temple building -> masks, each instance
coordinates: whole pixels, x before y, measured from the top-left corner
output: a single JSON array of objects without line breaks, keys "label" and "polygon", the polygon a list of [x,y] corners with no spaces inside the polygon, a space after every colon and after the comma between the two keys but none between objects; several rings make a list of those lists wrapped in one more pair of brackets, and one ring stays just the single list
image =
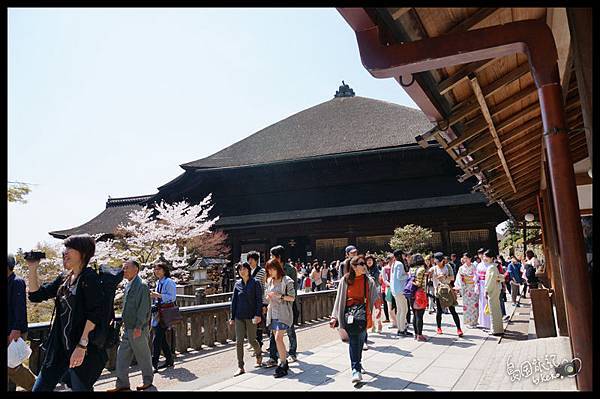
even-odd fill
[{"label": "temple building", "polygon": [[211,192],[215,206],[211,214],[221,216],[216,227],[228,233],[234,262],[250,250],[258,250],[265,259],[270,247],[281,243],[286,249],[288,258],[304,260],[313,258],[330,261],[343,258],[343,247],[354,243],[361,252],[386,250],[394,228],[411,223],[431,228],[434,232],[431,244],[434,249],[450,252],[474,251],[482,246],[498,249],[495,227],[507,217],[497,204],[487,205],[484,194],[470,191],[475,182],[466,179],[463,183],[457,181],[460,170],[435,141],[423,149],[414,138],[434,127],[422,111],[387,102],[356,96],[348,85],[343,84],[331,99],[273,124],[210,156],[181,165],[184,171],[180,176],[158,188],[158,194],[108,200],[104,212],[79,227],[49,233],[54,237],[63,238],[76,233],[105,234],[109,236],[134,208],[162,200],[169,202],[185,200],[196,204]]}]

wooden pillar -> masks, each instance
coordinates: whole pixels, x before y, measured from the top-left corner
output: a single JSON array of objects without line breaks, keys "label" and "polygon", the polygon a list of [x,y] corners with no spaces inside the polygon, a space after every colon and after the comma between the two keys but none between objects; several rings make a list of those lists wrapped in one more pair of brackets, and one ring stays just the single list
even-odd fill
[{"label": "wooden pillar", "polygon": [[581,103],[584,125],[590,130],[586,130],[586,138],[590,163],[593,164],[592,151],[593,117],[593,42],[592,35],[593,29],[592,12],[592,8],[574,8],[568,7],[567,14],[571,36],[571,43],[573,47],[573,61],[577,80],[579,96]]},{"label": "wooden pillar", "polygon": [[592,297],[580,216],[573,163],[570,152],[560,83],[556,82],[542,86],[538,90],[544,129],[544,139],[554,202],[561,205],[555,207],[560,254],[562,266],[568,262],[569,266],[568,271],[561,267],[561,276],[564,284],[571,343],[574,357],[580,358],[583,366],[581,372],[577,376],[578,389],[584,391],[592,390],[592,372],[593,368],[592,345]]},{"label": "wooden pillar", "polygon": [[493,226],[489,228],[489,249],[492,249],[497,255],[499,252],[498,241],[495,226]]},{"label": "wooden pillar", "polygon": [[562,282],[560,271],[561,267],[557,249],[557,243],[555,225],[553,218],[551,198],[545,189],[538,197],[538,206],[542,231],[542,236],[545,260],[546,260],[546,267],[549,269],[548,274],[553,290],[553,302],[556,308],[558,330],[559,336],[568,336],[568,327],[565,306],[564,288]]}]

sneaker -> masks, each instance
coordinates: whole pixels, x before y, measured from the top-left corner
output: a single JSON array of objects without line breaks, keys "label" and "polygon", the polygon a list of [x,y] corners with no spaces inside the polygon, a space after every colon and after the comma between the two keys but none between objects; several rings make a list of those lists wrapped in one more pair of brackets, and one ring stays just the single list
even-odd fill
[{"label": "sneaker", "polygon": [[365,342],[363,346],[363,351],[367,351],[369,348],[367,343]]},{"label": "sneaker", "polygon": [[277,360],[276,360],[269,358],[264,364],[264,365],[266,368],[270,368],[276,366],[278,364]]},{"label": "sneaker", "polygon": [[389,320],[383,320],[382,324],[383,323],[388,323],[391,321]]},{"label": "sneaker", "polygon": [[362,376],[360,372],[355,370],[353,371],[352,372],[352,383],[357,383],[361,381],[362,380]]},{"label": "sneaker", "polygon": [[457,330],[458,337],[462,337],[463,335],[463,333],[461,329],[459,327]]},{"label": "sneaker", "polygon": [[405,332],[406,331],[398,331],[397,334],[399,336],[405,336],[403,337],[407,336]]},{"label": "sneaker", "polygon": [[406,329],[407,330],[403,330],[405,331],[403,332],[405,336],[413,336],[413,334]]},{"label": "sneaker", "polygon": [[295,355],[289,355],[288,358],[288,362],[296,362],[297,360],[297,356]]},{"label": "sneaker", "polygon": [[438,327],[437,330],[437,334],[442,334],[442,329]]}]

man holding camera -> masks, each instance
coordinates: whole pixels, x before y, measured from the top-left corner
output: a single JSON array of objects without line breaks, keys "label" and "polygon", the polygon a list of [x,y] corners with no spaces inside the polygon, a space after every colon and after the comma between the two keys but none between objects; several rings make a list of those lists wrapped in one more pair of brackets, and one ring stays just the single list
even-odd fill
[{"label": "man holding camera", "polygon": [[[8,318],[7,331],[8,341],[7,345],[14,341],[18,341],[19,337],[26,341],[28,327],[26,301],[26,285],[24,280],[20,277],[16,276],[13,270],[16,265],[15,257],[11,254],[8,254],[8,282],[7,286],[8,290],[8,299],[7,303],[8,307]],[[35,376],[28,368],[21,364],[14,368],[7,367],[9,379],[16,385],[21,387],[30,392],[35,382]]]}]

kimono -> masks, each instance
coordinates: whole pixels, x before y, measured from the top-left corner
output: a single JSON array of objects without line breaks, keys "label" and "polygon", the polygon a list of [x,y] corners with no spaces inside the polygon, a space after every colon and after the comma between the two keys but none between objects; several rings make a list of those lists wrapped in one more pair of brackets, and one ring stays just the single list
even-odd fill
[{"label": "kimono", "polygon": [[472,264],[468,267],[466,264],[459,267],[455,283],[455,287],[460,289],[463,302],[463,323],[468,326],[473,327],[477,327],[479,314],[479,287],[477,283],[478,276],[476,267]]},{"label": "kimono", "polygon": [[487,269],[493,265],[486,265],[483,261],[478,263],[476,268],[477,274],[476,280],[477,288],[479,293],[478,304],[478,315],[479,313],[478,321],[478,325],[486,329],[491,329],[491,316],[484,313],[485,308],[487,301],[485,295],[486,294],[485,287],[485,280]]},{"label": "kimono", "polygon": [[503,332],[503,323],[500,302],[501,283],[504,279],[503,275],[500,274],[498,268],[491,264],[486,273],[485,290],[487,292],[489,300],[489,307],[491,312],[492,330],[492,334],[499,334]]}]

